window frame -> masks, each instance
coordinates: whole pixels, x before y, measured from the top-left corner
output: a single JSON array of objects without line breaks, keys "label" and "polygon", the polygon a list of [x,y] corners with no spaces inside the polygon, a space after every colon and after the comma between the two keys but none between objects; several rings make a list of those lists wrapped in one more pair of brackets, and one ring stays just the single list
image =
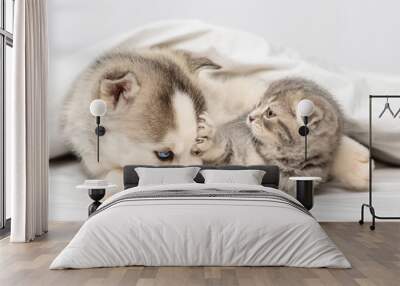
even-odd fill
[{"label": "window frame", "polygon": [[[10,219],[6,219],[6,200],[5,177],[5,131],[6,127],[5,116],[6,78],[6,63],[7,57],[6,52],[7,46],[13,48],[13,33],[6,30],[6,26],[7,16],[6,6],[6,0],[0,0],[1,9],[0,34],[0,106],[0,237],[8,234],[10,230]],[[12,0],[13,7],[12,12],[14,14],[15,0]],[[15,15],[10,15],[12,17]]]}]

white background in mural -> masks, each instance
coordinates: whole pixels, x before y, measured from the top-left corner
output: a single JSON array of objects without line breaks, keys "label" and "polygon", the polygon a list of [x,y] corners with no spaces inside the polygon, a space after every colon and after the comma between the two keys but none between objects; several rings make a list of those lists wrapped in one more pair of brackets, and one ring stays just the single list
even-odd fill
[{"label": "white background in mural", "polygon": [[286,46],[298,51],[304,56],[310,57],[363,71],[386,72],[400,73],[400,52],[400,36],[398,38],[400,2],[395,0],[378,1],[374,0],[356,0],[352,1],[340,0],[331,1],[259,0],[186,1],[174,0],[167,1],[159,0],[140,1],[118,0],[52,0],[48,2],[49,16],[49,27],[51,51],[51,58],[70,53],[108,39],[120,33],[127,32],[139,26],[156,21],[171,19],[198,19],[213,24],[245,30],[262,36],[268,41]]}]

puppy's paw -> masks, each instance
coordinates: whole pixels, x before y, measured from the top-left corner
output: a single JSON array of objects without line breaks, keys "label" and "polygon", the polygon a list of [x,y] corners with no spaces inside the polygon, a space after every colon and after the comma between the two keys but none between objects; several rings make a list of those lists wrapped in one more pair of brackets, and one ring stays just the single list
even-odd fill
[{"label": "puppy's paw", "polygon": [[213,139],[215,135],[216,131],[216,127],[214,123],[209,116],[207,112],[204,112],[199,116],[197,134],[198,134],[198,138],[204,138]]},{"label": "puppy's paw", "polygon": [[214,141],[213,140],[216,132],[216,128],[214,124],[207,113],[203,112],[199,117],[197,133],[197,137],[193,146],[191,150],[192,154],[196,156],[201,156],[210,149],[211,149],[214,143]]},{"label": "puppy's paw", "polygon": [[[364,191],[368,189],[369,181],[369,152],[367,148],[359,143],[348,137],[343,137],[335,157],[332,168],[332,175],[338,179],[346,188],[356,190]],[[374,168],[374,165],[371,167]]]}]

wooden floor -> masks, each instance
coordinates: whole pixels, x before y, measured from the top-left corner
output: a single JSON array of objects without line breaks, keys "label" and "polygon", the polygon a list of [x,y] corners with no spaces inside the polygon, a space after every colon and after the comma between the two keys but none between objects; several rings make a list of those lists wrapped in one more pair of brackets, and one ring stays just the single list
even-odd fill
[{"label": "wooden floor", "polygon": [[49,264],[68,242],[79,228],[80,223],[52,223],[48,234],[34,242],[27,244],[10,244],[6,238],[0,241],[0,286],[35,285],[66,285],[70,286],[81,285],[165,285],[169,286],[190,285],[253,285],[257,286],[266,285],[347,285],[380,285],[385,286],[400,285],[400,223],[383,222],[377,224],[377,228],[373,233],[369,230],[368,225],[360,226],[355,223],[322,223],[323,227],[351,262],[354,268],[348,270],[334,269],[311,269],[280,267],[134,267],[91,269],[85,270],[48,270]]}]

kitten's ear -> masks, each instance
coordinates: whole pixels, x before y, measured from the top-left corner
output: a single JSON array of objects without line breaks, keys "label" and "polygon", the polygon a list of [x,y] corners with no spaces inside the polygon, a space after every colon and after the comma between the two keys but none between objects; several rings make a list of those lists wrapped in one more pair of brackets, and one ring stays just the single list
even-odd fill
[{"label": "kitten's ear", "polygon": [[115,108],[119,102],[123,101],[127,102],[132,99],[133,99],[140,89],[140,86],[134,74],[128,71],[124,76],[117,78],[105,78],[101,80],[100,85],[100,98],[106,101],[107,103]]},{"label": "kitten's ear", "polygon": [[204,69],[215,69],[213,70],[221,69],[221,66],[215,63],[211,60],[206,57],[197,57],[193,55],[188,52],[182,51],[178,51],[179,55],[180,54],[184,57],[191,72],[197,72]]},{"label": "kitten's ear", "polygon": [[316,128],[322,120],[324,116],[323,111],[316,103],[314,106],[314,111],[309,118],[309,122],[308,125],[312,127]]}]

